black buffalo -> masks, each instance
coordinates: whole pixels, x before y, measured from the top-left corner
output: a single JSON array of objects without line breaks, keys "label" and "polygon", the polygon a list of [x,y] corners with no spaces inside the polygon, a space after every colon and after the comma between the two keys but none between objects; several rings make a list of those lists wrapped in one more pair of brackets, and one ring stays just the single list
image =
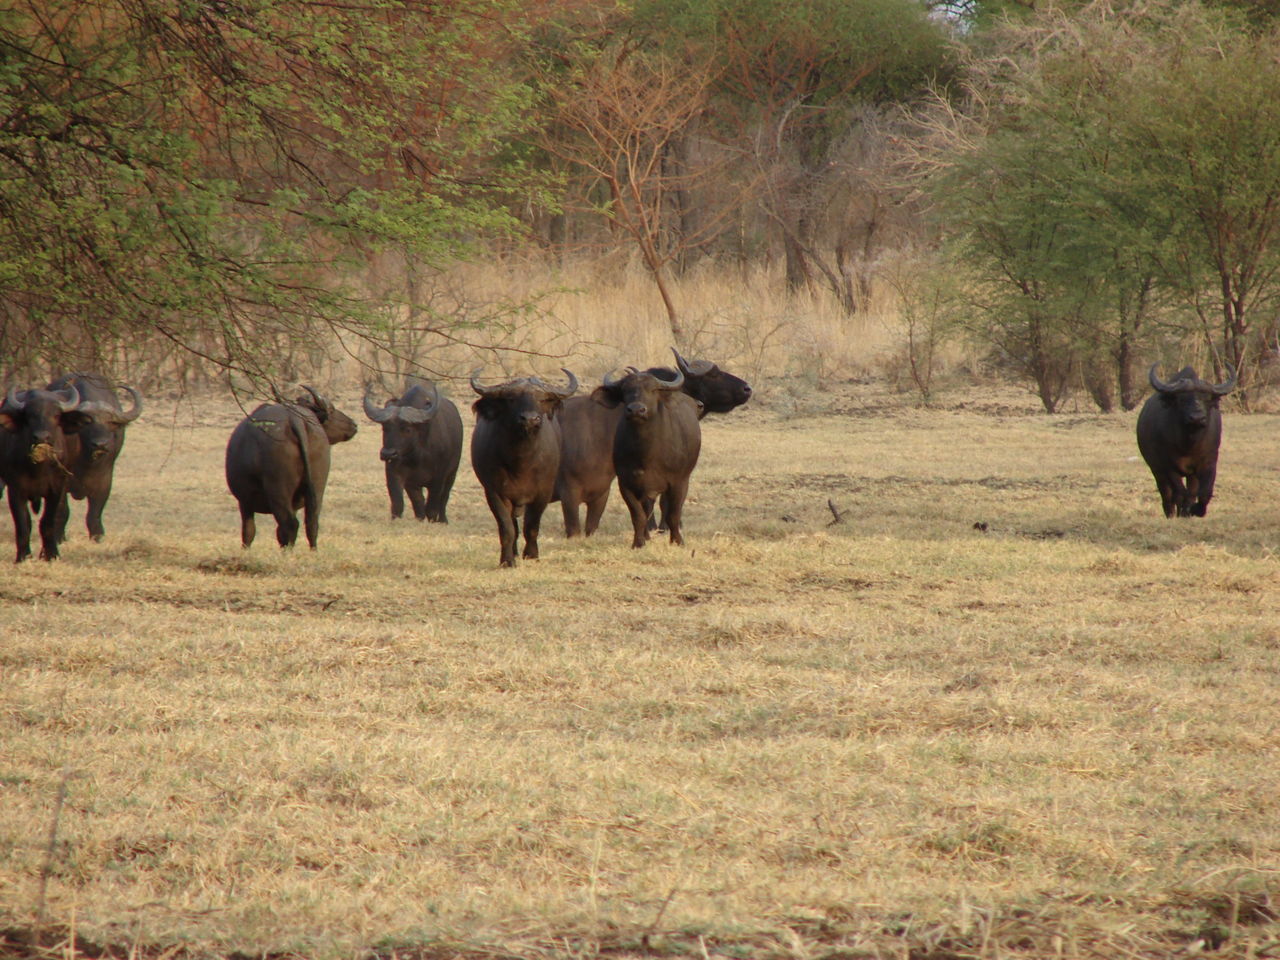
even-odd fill
[{"label": "black buffalo", "polygon": [[527,559],[538,558],[537,538],[543,512],[552,498],[560,457],[560,427],[557,418],[563,401],[577,391],[578,381],[568,370],[568,388],[553,388],[536,378],[522,378],[492,387],[482,387],[473,375],[471,385],[480,398],[474,404],[476,422],[471,441],[471,461],[499,530],[501,567],[516,566],[515,552],[520,519],[523,515],[525,544],[522,556]]},{"label": "black buffalo", "polygon": [[15,562],[22,562],[31,556],[30,540],[32,523],[31,510],[38,512],[42,559],[51,560],[58,558],[57,514],[65,496],[71,476],[67,463],[68,456],[67,439],[85,424],[89,415],[77,411],[82,399],[75,387],[71,386],[59,391],[9,389],[0,408],[0,478],[4,483],[14,527],[16,550]]},{"label": "black buffalo", "polygon": [[610,408],[621,407],[623,416],[614,436],[612,458],[621,494],[630,512],[633,528],[633,547],[640,548],[647,542],[655,503],[659,501],[672,544],[682,544],[682,513],[691,475],[700,454],[699,403],[681,390],[685,376],[678,371],[673,381],[630,368],[626,376],[616,379],[610,376],[591,395],[596,402]]},{"label": "black buffalo", "polygon": [[[590,394],[566,401],[561,416],[562,454],[554,498],[560,501],[564,519],[566,538],[595,533],[607,503],[615,475],[612,456],[614,437],[624,414],[620,406],[609,408],[594,401]],[[678,374],[683,376],[680,389],[700,403],[699,418],[706,413],[726,413],[747,402],[752,392],[746,381],[725,371],[709,360],[687,361],[673,348],[677,369],[654,367],[645,372],[674,382]],[[586,504],[585,527],[581,523],[579,507]]]},{"label": "black buffalo", "polygon": [[[91,540],[102,541],[105,532],[102,521],[102,513],[111,493],[115,463],[124,444],[125,428],[142,413],[142,398],[133,387],[121,386],[130,395],[131,408],[125,411],[111,382],[97,373],[68,373],[51,382],[46,389],[50,391],[61,391],[74,386],[82,399],[76,410],[87,417],[79,429],[66,437],[66,464],[70,470],[68,493],[77,500],[87,499],[86,527]],[[66,497],[60,503],[57,521],[58,542],[65,542],[70,510]]]},{"label": "black buffalo", "polygon": [[404,496],[407,491],[416,519],[447,524],[446,508],[459,466],[462,447],[462,421],[456,405],[450,400],[441,396],[435,383],[427,382],[410,384],[401,398],[389,400],[382,408],[375,407],[366,394],[363,402],[365,415],[382,426],[382,445],[379,456],[385,465],[386,484],[393,518],[401,518],[404,508]]},{"label": "black buffalo", "polygon": [[1204,516],[1213,493],[1222,428],[1219,399],[1235,387],[1236,371],[1228,365],[1228,381],[1215,385],[1199,379],[1193,367],[1187,366],[1177,373],[1172,383],[1161,381],[1156,374],[1157,364],[1150,368],[1149,379],[1156,392],[1146,400],[1137,420],[1137,440],[1140,451],[1155,478],[1166,517]]},{"label": "black buffalo", "polygon": [[276,538],[282,548],[295,544],[298,530],[297,509],[305,508],[305,535],[312,550],[316,548],[319,526],[319,515],[329,471],[331,445],[351,439],[357,433],[356,423],[309,387],[303,385],[308,394],[292,403],[280,402],[262,404],[237,425],[228,442],[225,465],[228,488],[239,503],[243,547],[251,546],[256,532],[254,514],[272,514],[276,521]]}]

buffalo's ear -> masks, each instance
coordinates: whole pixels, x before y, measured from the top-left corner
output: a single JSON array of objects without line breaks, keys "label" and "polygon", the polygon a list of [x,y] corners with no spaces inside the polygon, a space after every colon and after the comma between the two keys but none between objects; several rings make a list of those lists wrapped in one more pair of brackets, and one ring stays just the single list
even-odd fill
[{"label": "buffalo's ear", "polygon": [[618,391],[604,386],[599,386],[592,391],[591,396],[592,400],[596,403],[607,408],[616,408],[621,401],[621,397]]},{"label": "buffalo's ear", "polygon": [[498,403],[491,398],[487,397],[481,397],[473,403],[473,410],[478,417],[491,421],[498,419],[499,414],[498,407]]},{"label": "buffalo's ear", "polygon": [[11,413],[0,412],[0,427],[10,433],[15,433],[19,431],[20,425],[18,421]]}]

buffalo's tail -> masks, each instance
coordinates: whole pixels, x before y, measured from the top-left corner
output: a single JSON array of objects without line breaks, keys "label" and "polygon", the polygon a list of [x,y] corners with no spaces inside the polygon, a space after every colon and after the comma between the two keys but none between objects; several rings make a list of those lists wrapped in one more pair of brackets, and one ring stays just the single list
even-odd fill
[{"label": "buffalo's tail", "polygon": [[290,427],[298,443],[303,473],[303,483],[304,507],[307,519],[317,517],[317,509],[315,488],[313,480],[305,426],[296,415],[290,417]]}]

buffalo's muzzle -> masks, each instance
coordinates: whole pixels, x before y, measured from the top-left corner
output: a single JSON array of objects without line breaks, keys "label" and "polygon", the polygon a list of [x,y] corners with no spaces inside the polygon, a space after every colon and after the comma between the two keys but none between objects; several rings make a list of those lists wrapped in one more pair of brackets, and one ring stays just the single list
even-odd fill
[{"label": "buffalo's muzzle", "polygon": [[397,459],[401,453],[398,449],[385,447],[380,449],[380,459],[384,462],[388,462]]}]

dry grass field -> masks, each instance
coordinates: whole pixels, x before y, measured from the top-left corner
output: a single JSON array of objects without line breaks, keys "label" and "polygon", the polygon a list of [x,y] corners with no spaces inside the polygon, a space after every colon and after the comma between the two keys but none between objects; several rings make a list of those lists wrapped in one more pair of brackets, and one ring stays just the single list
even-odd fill
[{"label": "dry grass field", "polygon": [[[555,506],[544,524],[542,560],[499,571],[496,533],[465,458],[446,527],[389,520],[375,426],[362,419],[355,392],[335,397],[362,425],[358,437],[336,449],[317,552],[278,550],[268,518],[246,553],[221,469],[225,440],[241,412],[225,401],[155,399],[128,435],[101,545],[86,541],[78,503],[62,561],[10,567],[0,582],[0,953],[68,957],[109,948],[119,956],[480,957],[910,958],[1280,956],[1280,417],[1228,415],[1217,496],[1204,520],[1166,521],[1132,438],[1133,415],[1042,415],[1030,395],[999,385],[951,385],[928,410],[870,380],[814,385],[771,379],[747,408],[704,423],[704,451],[686,511],[687,547],[633,549],[617,493],[595,539],[565,543]],[[6,507],[0,526],[4,561],[12,548]],[[448,390],[469,406],[465,382]]]}]

